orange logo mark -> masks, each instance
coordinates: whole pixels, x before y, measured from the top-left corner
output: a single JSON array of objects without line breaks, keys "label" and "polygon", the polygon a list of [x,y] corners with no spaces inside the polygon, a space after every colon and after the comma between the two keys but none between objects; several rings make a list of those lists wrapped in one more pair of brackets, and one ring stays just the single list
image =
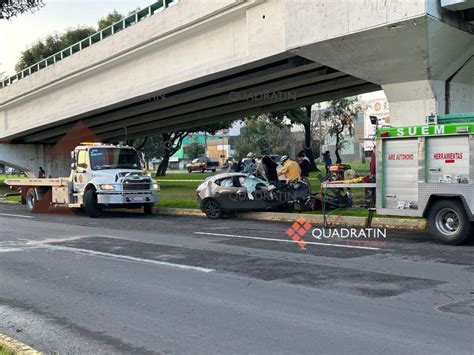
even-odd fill
[{"label": "orange logo mark", "polygon": [[305,242],[302,238],[306,233],[312,226],[311,224],[307,222],[304,218],[300,217],[302,218],[297,219],[286,232],[289,237],[293,240],[297,242],[297,243],[301,249],[305,249],[306,242],[305,244]]}]

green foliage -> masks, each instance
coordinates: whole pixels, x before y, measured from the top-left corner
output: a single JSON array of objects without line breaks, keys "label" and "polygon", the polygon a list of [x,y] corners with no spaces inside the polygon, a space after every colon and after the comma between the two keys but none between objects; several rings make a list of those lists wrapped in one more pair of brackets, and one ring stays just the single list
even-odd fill
[{"label": "green foliage", "polygon": [[21,53],[20,58],[15,67],[16,71],[20,71],[66,48],[80,41],[120,20],[124,18],[122,14],[114,10],[98,21],[98,29],[91,27],[79,27],[66,30],[66,32],[60,35],[56,33],[48,36],[45,39],[38,41]]},{"label": "green foliage", "polygon": [[198,132],[205,132],[214,135],[217,131],[230,128],[232,121],[222,121],[216,123],[203,126],[192,127],[187,129],[170,132],[162,134],[162,138],[165,145],[164,153],[163,158],[157,170],[157,176],[165,176],[168,166],[169,162],[169,158],[181,148],[183,140],[191,133]]},{"label": "green foliage", "polygon": [[148,137],[136,139],[129,143],[138,151],[144,155],[146,161],[163,156],[164,152],[164,144],[162,136],[151,136],[153,137]]},{"label": "green foliage", "polygon": [[247,153],[252,152],[257,155],[274,154],[287,154],[289,148],[290,138],[289,140],[290,131],[289,127],[284,124],[281,121],[273,120],[267,115],[249,117],[245,121],[245,127],[242,127],[241,134],[236,140],[235,147],[238,159],[247,155]]},{"label": "green foliage", "polygon": [[111,12],[106,16],[102,18],[98,21],[98,29],[99,31],[123,19],[124,15],[115,10]]},{"label": "green foliage", "polygon": [[89,27],[80,27],[73,29],[68,29],[63,35],[55,34],[49,35],[43,40],[38,41],[21,53],[20,58],[15,67],[15,71],[20,71],[74,44],[96,32],[95,28]]},{"label": "green foliage", "polygon": [[273,112],[269,114],[270,120],[276,124],[281,124],[285,118],[289,120],[292,124],[302,124],[302,125],[311,123],[308,117],[306,109],[303,107],[290,108],[292,109]]},{"label": "green foliage", "polygon": [[0,20],[5,19],[10,19],[13,17],[26,12],[31,12],[40,8],[45,5],[42,0],[21,0],[23,1],[2,0],[0,3]]},{"label": "green foliage", "polygon": [[190,160],[197,158],[205,154],[206,148],[205,150],[205,146],[198,142],[194,142],[184,147],[184,151]]}]

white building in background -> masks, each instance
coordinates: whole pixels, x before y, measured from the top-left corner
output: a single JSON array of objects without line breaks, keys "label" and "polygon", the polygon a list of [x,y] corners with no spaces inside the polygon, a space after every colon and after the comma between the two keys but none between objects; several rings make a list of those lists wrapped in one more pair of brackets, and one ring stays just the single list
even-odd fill
[{"label": "white building in background", "polygon": [[383,90],[375,92],[361,95],[358,98],[364,108],[364,142],[363,146],[366,153],[372,151],[375,144],[374,138],[375,134],[376,126],[371,123],[370,115],[377,117],[379,128],[386,124],[390,124],[390,119],[389,104],[384,92]]}]

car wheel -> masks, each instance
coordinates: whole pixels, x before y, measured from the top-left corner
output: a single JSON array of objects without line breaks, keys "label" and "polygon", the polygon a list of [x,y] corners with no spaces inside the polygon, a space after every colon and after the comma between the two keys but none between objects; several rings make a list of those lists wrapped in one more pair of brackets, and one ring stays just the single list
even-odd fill
[{"label": "car wheel", "polygon": [[102,210],[101,206],[97,203],[97,195],[95,190],[94,189],[91,189],[87,190],[84,196],[84,201],[86,214],[91,218],[96,218],[101,216]]},{"label": "car wheel", "polygon": [[26,203],[27,208],[31,211],[32,211],[34,207],[37,202],[36,193],[34,188],[30,188],[27,192],[25,201]]},{"label": "car wheel", "polygon": [[457,245],[466,241],[470,235],[471,225],[466,214],[463,206],[460,202],[452,200],[439,200],[432,205],[428,214],[428,222],[429,228],[435,239],[436,240],[442,243],[452,245]]},{"label": "car wheel", "polygon": [[192,173],[192,170],[191,169],[187,169],[188,171],[188,173]]},{"label": "car wheel", "polygon": [[153,209],[154,205],[152,203],[148,203],[143,205],[144,210],[144,214],[147,215],[152,215],[153,213]]},{"label": "car wheel", "polygon": [[201,173],[205,173],[206,169],[205,171],[205,168],[201,168]]},{"label": "car wheel", "polygon": [[216,171],[216,169],[212,169],[212,173],[215,173]]},{"label": "car wheel", "polygon": [[222,216],[222,210],[218,202],[212,199],[207,199],[203,204],[202,209],[203,211],[209,219],[220,219]]}]

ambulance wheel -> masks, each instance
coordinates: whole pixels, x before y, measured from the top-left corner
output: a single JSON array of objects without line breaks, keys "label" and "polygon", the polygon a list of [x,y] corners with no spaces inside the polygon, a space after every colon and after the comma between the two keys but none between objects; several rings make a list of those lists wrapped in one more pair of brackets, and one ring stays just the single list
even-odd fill
[{"label": "ambulance wheel", "polygon": [[442,243],[452,245],[457,245],[466,241],[470,236],[471,224],[467,216],[463,206],[460,202],[453,200],[438,200],[431,207],[428,214],[428,222],[429,228],[435,239],[436,240]]},{"label": "ambulance wheel", "polygon": [[152,203],[148,203],[143,205],[144,210],[144,214],[147,215],[152,215],[153,213],[153,205]]},{"label": "ambulance wheel", "polygon": [[101,216],[102,210],[101,206],[97,203],[97,195],[95,190],[94,189],[91,189],[87,190],[84,196],[85,210],[87,215],[91,218],[97,218]]},{"label": "ambulance wheel", "polygon": [[34,188],[30,188],[27,192],[25,202],[26,200],[26,205],[29,210],[32,211],[37,201],[36,193]]}]

